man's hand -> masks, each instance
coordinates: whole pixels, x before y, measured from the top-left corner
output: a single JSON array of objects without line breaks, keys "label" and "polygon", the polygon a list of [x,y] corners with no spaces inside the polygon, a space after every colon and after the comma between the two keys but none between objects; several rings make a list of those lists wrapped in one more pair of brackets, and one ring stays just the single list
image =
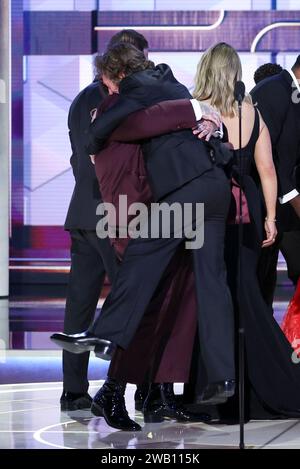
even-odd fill
[{"label": "man's hand", "polygon": [[215,132],[221,128],[222,122],[220,114],[211,106],[207,104],[198,101],[201,109],[202,117],[197,126],[193,130],[194,135],[197,135],[199,139],[204,139],[204,137],[206,141],[209,141],[211,137]]},{"label": "man's hand", "polygon": [[219,127],[213,122],[209,120],[202,121],[202,119],[194,129],[193,127],[193,134],[198,136],[199,139],[204,139],[204,137],[206,141],[209,141],[211,137]]},{"label": "man's hand", "polygon": [[202,120],[209,121],[213,122],[216,125],[217,129],[221,127],[222,123],[221,115],[211,106],[200,102],[201,109],[202,113]]},{"label": "man's hand", "polygon": [[291,200],[290,199],[290,203],[294,209],[299,218],[300,218],[300,193],[299,195],[295,197]]}]

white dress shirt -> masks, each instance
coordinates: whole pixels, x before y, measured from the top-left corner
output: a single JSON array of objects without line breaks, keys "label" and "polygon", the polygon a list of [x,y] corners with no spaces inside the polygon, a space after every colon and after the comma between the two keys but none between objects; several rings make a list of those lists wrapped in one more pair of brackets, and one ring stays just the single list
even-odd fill
[{"label": "white dress shirt", "polygon": [[203,115],[200,102],[196,99],[191,99],[190,101],[192,105],[195,115],[196,121],[200,121]]},{"label": "white dress shirt", "polygon": [[[196,99],[194,98],[190,100],[191,103],[194,111],[195,117],[197,122],[201,120],[203,115],[203,113],[201,107],[201,102],[200,102]],[[213,133],[213,136],[219,138],[223,139],[223,128],[222,123],[220,127],[220,128]]]}]

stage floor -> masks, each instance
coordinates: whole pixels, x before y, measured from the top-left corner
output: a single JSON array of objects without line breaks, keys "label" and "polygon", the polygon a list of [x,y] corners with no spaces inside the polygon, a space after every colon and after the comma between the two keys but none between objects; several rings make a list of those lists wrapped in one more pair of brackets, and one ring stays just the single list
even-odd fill
[{"label": "stage floor", "polygon": [[[135,386],[129,384],[126,395],[126,401],[130,416],[143,426],[143,431],[135,433],[118,431],[107,426],[103,418],[95,418],[87,411],[82,411],[68,415],[60,412],[59,399],[62,389],[62,383],[31,383],[0,386],[0,448],[31,449],[81,449],[85,448],[100,449],[166,449],[237,448],[240,428],[236,425],[202,424],[180,424],[174,421],[169,421],[162,424],[144,424],[142,414],[134,411],[134,395]],[[255,449],[300,449],[300,420],[289,420],[265,421],[252,421],[245,425],[245,442],[248,448]],[[103,381],[92,381],[90,389],[92,396],[101,385]],[[180,387],[176,386],[176,392],[180,391]]]},{"label": "stage floor", "polygon": [[[62,330],[64,310],[64,299],[38,299],[13,301],[0,300],[0,328],[1,332],[0,365],[0,449],[53,449],[66,448],[167,449],[238,448],[239,432],[239,425],[225,425],[214,422],[210,424],[181,424],[174,421],[167,421],[162,424],[144,424],[142,414],[134,411],[134,396],[135,386],[129,384],[126,394],[126,404],[131,417],[143,426],[143,430],[137,433],[123,432],[110,428],[102,418],[95,418],[89,411],[69,414],[60,412],[59,400],[62,390],[61,352],[48,340],[51,332]],[[255,449],[285,448],[292,449],[300,449],[300,420],[251,421],[245,425],[245,442],[248,448]],[[91,353],[89,370],[90,394],[94,395],[105,379],[109,363],[98,359]],[[277,301],[274,305],[275,318],[280,323],[287,306],[287,301]],[[176,392],[180,393],[183,387],[176,384]]]},{"label": "stage floor", "polygon": [[[10,384],[44,382],[62,382],[61,352],[56,345],[50,341],[50,335],[54,332],[63,331],[63,323],[65,299],[36,299],[17,301],[0,300],[0,384]],[[94,380],[105,379],[109,363],[98,359],[91,353],[89,368],[89,379]],[[274,305],[274,316],[280,325],[288,304],[286,301],[276,301]],[[99,300],[99,308],[100,310],[103,300]]]}]

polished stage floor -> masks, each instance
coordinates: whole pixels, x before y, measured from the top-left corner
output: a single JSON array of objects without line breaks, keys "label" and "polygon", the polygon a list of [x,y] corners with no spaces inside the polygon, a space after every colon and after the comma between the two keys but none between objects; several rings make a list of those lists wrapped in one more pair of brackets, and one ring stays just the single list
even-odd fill
[{"label": "polished stage floor", "polygon": [[[127,386],[126,401],[131,417],[136,419],[143,427],[143,431],[135,433],[118,431],[107,426],[102,418],[95,418],[87,411],[82,411],[68,415],[60,412],[59,399],[62,389],[61,382],[55,383],[38,383],[7,385],[0,385],[0,448],[37,449],[89,449],[166,449],[237,448],[240,428],[236,425],[200,424],[180,424],[173,421],[169,421],[162,424],[150,424],[144,425],[141,412],[134,412],[133,400],[134,385]],[[245,441],[248,449],[300,449],[300,420],[281,420],[279,421],[252,421],[245,426]],[[90,391],[93,395],[101,385],[102,381],[92,381]],[[180,391],[178,385],[176,391]]]},{"label": "polished stage floor", "polygon": [[[62,330],[64,310],[64,300],[35,298],[16,301],[0,300],[0,449],[31,449],[35,448],[46,449],[72,448],[165,449],[238,448],[239,430],[238,425],[204,424],[180,424],[174,421],[167,421],[162,424],[144,425],[141,413],[135,412],[133,394],[136,387],[129,384],[126,395],[126,402],[130,415],[143,426],[143,431],[135,433],[117,431],[107,426],[103,418],[95,418],[88,412],[68,414],[60,412],[59,400],[62,390],[61,352],[49,341],[50,332]],[[252,421],[245,425],[245,440],[247,447],[254,449],[286,448],[293,449],[300,449],[300,420]],[[101,361],[91,354],[89,377],[91,381],[90,394],[94,395],[101,385],[106,376],[108,362]],[[278,298],[274,306],[276,320],[280,323],[287,306],[287,299]],[[180,394],[181,386],[176,384],[176,392]],[[290,288],[287,297],[292,297]]]}]

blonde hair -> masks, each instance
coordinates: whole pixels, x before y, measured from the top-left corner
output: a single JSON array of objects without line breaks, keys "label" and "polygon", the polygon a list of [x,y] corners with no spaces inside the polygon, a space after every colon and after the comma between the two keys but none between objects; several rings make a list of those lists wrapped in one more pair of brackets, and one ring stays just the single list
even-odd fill
[{"label": "blonde hair", "polygon": [[[195,88],[192,96],[198,100],[210,100],[210,104],[216,108],[223,116],[228,116],[233,117],[237,112],[237,105],[234,99],[234,87],[236,82],[242,79],[242,68],[239,56],[235,49],[226,43],[218,43],[210,48],[204,53],[199,62],[197,68],[197,73],[195,79]],[[245,101],[252,104],[252,100],[250,94],[245,94]]]}]

